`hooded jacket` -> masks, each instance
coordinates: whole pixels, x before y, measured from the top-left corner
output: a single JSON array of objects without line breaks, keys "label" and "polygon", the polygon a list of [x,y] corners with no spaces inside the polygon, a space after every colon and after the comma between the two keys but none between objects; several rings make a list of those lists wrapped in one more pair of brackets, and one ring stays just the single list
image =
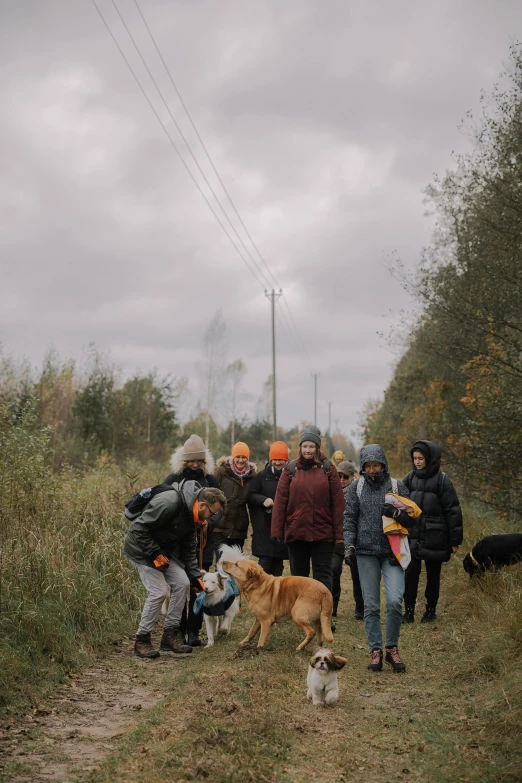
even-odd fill
[{"label": "hooded jacket", "polygon": [[[219,488],[219,484],[216,477],[213,473],[215,463],[210,451],[206,449],[205,462],[203,467],[196,470],[187,467],[183,468],[184,459],[183,454],[184,446],[180,446],[171,456],[171,465],[173,472],[167,476],[163,483],[172,484],[179,483],[184,480],[195,481],[202,487],[208,487]],[[203,563],[206,564],[212,563],[214,554],[214,545],[212,532],[221,517],[220,511],[216,520],[213,516],[208,522],[207,535],[207,540],[203,552]]]},{"label": "hooded jacket", "polygon": [[153,497],[140,516],[131,522],[124,541],[124,554],[135,562],[154,568],[153,561],[161,554],[178,563],[185,569],[189,578],[201,575],[197,560],[196,543],[196,533],[193,515],[193,506],[202,488],[195,481],[186,481],[179,491],[174,487]]},{"label": "hooded jacket", "polygon": [[[417,559],[432,560],[444,562],[450,559],[453,546],[461,545],[463,538],[462,512],[457,495],[451,481],[446,474],[440,472],[441,454],[440,448],[432,442],[426,440],[416,441],[411,451],[413,470],[403,479],[410,492],[410,496],[422,510],[422,515],[413,521],[408,533],[411,555]],[[418,471],[413,465],[413,451],[421,451],[426,459],[426,467]]]},{"label": "hooded jacket", "polygon": [[[383,531],[381,508],[385,501],[385,496],[388,492],[392,492],[392,483],[385,454],[381,446],[376,443],[362,447],[360,455],[361,477],[349,485],[344,516],[344,537],[345,547],[356,546],[356,555],[370,555],[382,558],[392,558],[396,562],[387,538]],[[381,463],[383,467],[382,471],[371,478],[364,470],[365,463],[374,461]],[[405,497],[409,497],[409,491],[403,482],[399,480],[397,484],[398,494]],[[357,489],[359,482],[363,482],[362,493],[358,494]]]},{"label": "hooded jacket", "polygon": [[[290,479],[290,465],[286,465],[280,478],[272,514],[271,537],[283,540],[288,544],[299,541],[313,542],[326,541],[333,543],[342,538],[342,517],[344,505],[344,499],[341,482],[336,468],[331,465],[327,476],[322,466],[300,458],[296,462],[295,475]],[[324,460],[325,456],[321,451],[319,459]]]},{"label": "hooded jacket", "polygon": [[254,463],[249,463],[250,471],[248,475],[242,478],[235,475],[229,464],[229,458],[223,457],[218,462],[218,466],[215,473],[220,488],[227,500],[227,508],[225,513],[214,529],[228,538],[246,538],[248,533],[249,517],[247,505],[252,482],[257,472]]},{"label": "hooded jacket", "polygon": [[253,530],[252,541],[252,554],[257,557],[266,557],[288,559],[288,551],[285,545],[276,541],[271,538],[271,525],[273,506],[267,509],[263,504],[268,497],[274,500],[282,471],[274,470],[270,460],[263,470],[259,472],[252,481],[249,499],[249,507]]}]

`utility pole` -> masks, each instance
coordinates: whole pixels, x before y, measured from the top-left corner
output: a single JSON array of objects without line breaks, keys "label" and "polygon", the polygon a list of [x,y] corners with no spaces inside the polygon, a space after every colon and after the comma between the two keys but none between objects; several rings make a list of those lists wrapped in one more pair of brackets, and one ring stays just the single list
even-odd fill
[{"label": "utility pole", "polygon": [[320,374],[318,373],[312,373],[312,376],[314,380],[314,425],[317,426],[317,380]]},{"label": "utility pole", "polygon": [[277,423],[276,400],[276,345],[275,322],[275,304],[282,294],[282,290],[281,288],[277,294],[273,288],[271,292],[265,291],[266,298],[270,300],[271,304],[272,345],[272,368],[273,416],[273,440],[277,441]]}]

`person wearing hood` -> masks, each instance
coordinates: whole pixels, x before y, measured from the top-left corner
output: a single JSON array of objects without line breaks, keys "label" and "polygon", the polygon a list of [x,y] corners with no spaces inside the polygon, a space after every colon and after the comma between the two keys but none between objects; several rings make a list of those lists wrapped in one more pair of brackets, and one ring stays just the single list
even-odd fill
[{"label": "person wearing hood", "polygon": [[441,450],[435,443],[425,440],[418,440],[411,449],[412,469],[403,480],[410,492],[410,496],[422,510],[422,515],[413,521],[408,534],[411,556],[411,562],[406,572],[404,601],[405,605],[404,622],[413,624],[422,561],[425,561],[427,583],[425,591],[426,607],[421,623],[436,621],[436,608],[439,598],[442,563],[449,560],[452,553],[456,553],[463,539],[463,524],[461,507],[455,490],[449,477],[440,470],[441,462]]},{"label": "person wearing hood", "polygon": [[248,534],[249,518],[247,507],[252,482],[256,474],[256,466],[250,462],[250,450],[247,444],[239,442],[233,445],[231,457],[219,459],[215,474],[220,488],[223,492],[227,500],[227,510],[214,529],[214,545],[217,554],[222,544],[235,545],[243,547]]},{"label": "person wearing hood", "polygon": [[308,577],[312,568],[313,577],[333,591],[332,556],[335,544],[342,542],[342,519],[344,499],[338,472],[321,450],[321,435],[319,429],[313,425],[309,425],[300,433],[298,457],[285,467],[279,481],[272,514],[271,536],[279,541],[284,541],[288,548],[290,565],[292,575]]},{"label": "person wearing hood", "polygon": [[[332,616],[336,618],[341,592],[341,578],[345,553],[344,545],[344,541],[335,545],[332,560],[333,586],[333,612]],[[362,593],[356,561],[350,568],[355,606],[354,619],[359,620],[363,620],[364,612]],[[341,483],[344,498],[346,499],[349,487],[356,478],[356,469],[352,462],[344,460],[337,465],[337,469]]]},{"label": "person wearing hood", "polygon": [[[196,481],[201,487],[208,487],[219,488],[218,479],[213,475],[214,465],[214,460],[201,437],[196,434],[192,434],[185,443],[174,452],[171,457],[172,472],[165,479],[163,483],[170,484],[179,483],[183,481]],[[219,514],[208,520],[208,527],[196,526],[197,540],[198,564],[202,570],[209,571],[213,562],[214,551],[213,530],[219,520]],[[187,644],[192,647],[198,647],[202,645],[199,636],[202,627],[204,616],[202,612],[195,614],[193,610],[196,594],[191,590],[188,609],[184,606],[180,625],[182,632],[187,638]]]},{"label": "person wearing hood", "polygon": [[285,545],[271,538],[271,520],[275,496],[281,474],[289,459],[289,451],[286,443],[279,441],[272,444],[269,451],[269,461],[263,470],[259,472],[252,481],[249,499],[249,507],[253,530],[252,541],[252,554],[258,558],[259,565],[261,565],[265,572],[274,576],[282,576],[284,568],[284,560],[288,559],[288,551]]},{"label": "person wearing hood", "polygon": [[406,668],[399,655],[398,644],[402,621],[402,603],[405,583],[404,572],[392,551],[387,537],[383,531],[383,516],[392,517],[408,530],[412,521],[407,513],[385,503],[385,495],[394,491],[400,496],[409,497],[409,492],[404,482],[391,479],[384,450],[377,444],[363,446],[360,455],[360,469],[361,477],[350,485],[347,495],[344,522],[345,562],[351,567],[356,561],[363,595],[365,629],[370,650],[369,671],[381,671],[383,664],[382,631],[380,617],[380,585],[383,578],[386,598],[386,629],[385,660],[395,672],[403,672]]},{"label": "person wearing hood", "polygon": [[344,461],[345,461],[345,455],[343,451],[339,449],[334,452],[331,459],[332,459],[333,465],[339,469],[339,464]]},{"label": "person wearing hood", "polygon": [[152,646],[151,635],[170,585],[170,600],[163,634],[160,644],[160,650],[178,653],[192,653],[192,647],[185,644],[184,634],[179,627],[189,585],[199,592],[201,571],[198,565],[196,546],[196,527],[206,526],[209,519],[226,507],[226,499],[220,490],[213,488],[202,488],[196,481],[186,481],[182,486],[177,485],[152,497],[140,516],[132,521],[125,537],[124,552],[136,569],[148,593],[135,638],[135,654],[144,658],[158,658],[159,652]]}]

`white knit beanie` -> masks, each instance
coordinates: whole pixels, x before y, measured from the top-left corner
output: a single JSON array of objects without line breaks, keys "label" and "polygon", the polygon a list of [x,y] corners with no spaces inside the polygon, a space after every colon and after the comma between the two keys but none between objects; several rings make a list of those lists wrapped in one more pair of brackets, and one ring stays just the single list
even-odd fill
[{"label": "white knit beanie", "polygon": [[183,449],[183,461],[201,460],[205,460],[207,454],[204,442],[201,437],[193,433],[184,444]]}]

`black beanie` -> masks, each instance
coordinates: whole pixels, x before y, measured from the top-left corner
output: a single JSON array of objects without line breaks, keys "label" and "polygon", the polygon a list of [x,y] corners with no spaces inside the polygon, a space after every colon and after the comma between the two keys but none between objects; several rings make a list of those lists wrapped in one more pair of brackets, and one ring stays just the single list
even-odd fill
[{"label": "black beanie", "polygon": [[304,441],[310,441],[316,444],[320,449],[321,445],[321,434],[319,428],[314,425],[307,425],[304,429],[300,435],[299,440],[299,445],[300,447]]}]

